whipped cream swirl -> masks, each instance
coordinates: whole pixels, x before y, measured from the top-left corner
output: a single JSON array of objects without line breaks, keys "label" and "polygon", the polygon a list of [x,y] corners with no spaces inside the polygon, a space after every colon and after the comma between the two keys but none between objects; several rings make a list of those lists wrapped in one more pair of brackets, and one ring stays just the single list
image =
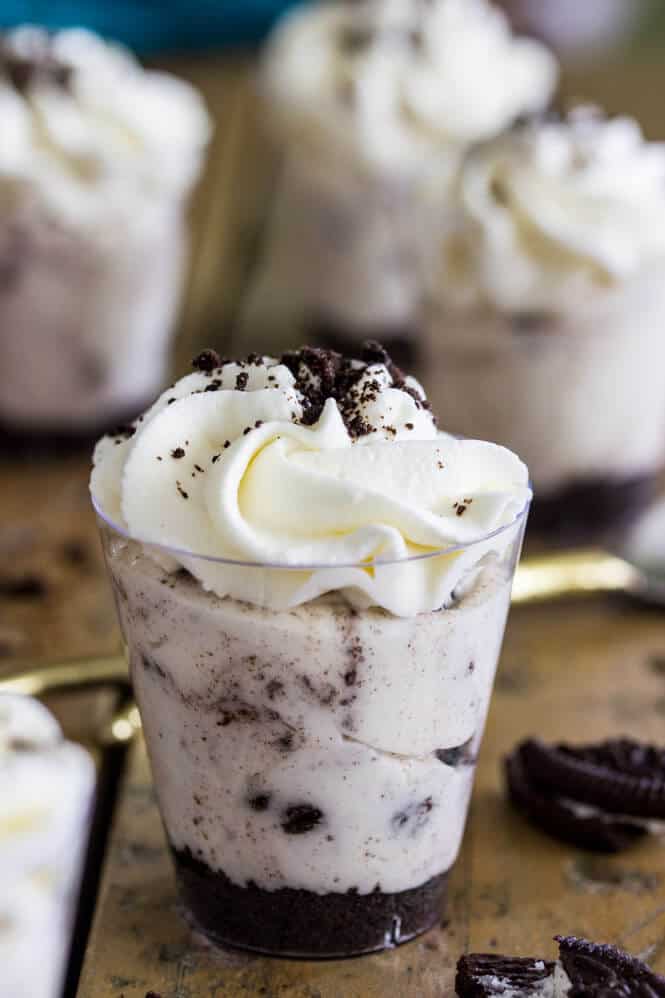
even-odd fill
[{"label": "whipped cream swirl", "polygon": [[298,143],[375,170],[401,170],[416,167],[434,154],[460,149],[498,133],[521,114],[538,110],[547,104],[557,81],[556,59],[538,42],[512,37],[506,17],[485,0],[363,0],[305,5],[281,20],[267,48],[263,66],[263,85],[271,104],[271,120]]},{"label": "whipped cream swirl", "polygon": [[94,224],[101,220],[132,219],[140,198],[142,217],[149,216],[151,207],[169,197],[184,196],[199,173],[203,151],[210,135],[210,122],[202,100],[193,87],[169,74],[144,70],[127,50],[105,43],[89,31],[74,29],[50,35],[36,27],[21,27],[0,37],[0,197],[11,206],[35,198],[58,219]]},{"label": "whipped cream swirl", "polygon": [[[165,567],[184,566],[211,591],[278,609],[297,605],[332,590],[342,590],[355,606],[379,605],[401,616],[442,607],[467,566],[463,556],[405,561],[400,565],[379,565],[479,540],[515,520],[530,498],[527,470],[514,454],[493,444],[459,440],[438,431],[420,384],[396,369],[380,346],[370,345],[361,361],[345,360],[331,352],[307,348],[277,360],[255,357],[246,362],[221,364],[206,354],[198,369],[170,388],[138,422],[118,435],[103,438],[95,450],[91,492],[101,514],[140,541],[177,550]],[[282,567],[273,570],[225,565],[188,554]],[[475,547],[465,552],[471,563],[477,563],[484,552]]]},{"label": "whipped cream swirl", "polygon": [[665,144],[645,142],[637,122],[627,118],[607,119],[594,108],[580,107],[565,119],[535,119],[472,153],[461,175],[457,220],[445,239],[442,273],[435,274],[437,293],[455,304],[489,304],[504,310],[565,312],[621,286],[624,282],[665,261]]}]

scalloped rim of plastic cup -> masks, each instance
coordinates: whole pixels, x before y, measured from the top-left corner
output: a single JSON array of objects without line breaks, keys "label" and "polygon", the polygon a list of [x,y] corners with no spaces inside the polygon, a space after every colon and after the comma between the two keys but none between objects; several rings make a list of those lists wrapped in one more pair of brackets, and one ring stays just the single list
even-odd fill
[{"label": "scalloped rim of plastic cup", "polygon": [[401,558],[383,559],[379,558],[357,562],[291,563],[259,562],[245,561],[212,555],[198,554],[187,549],[137,537],[133,535],[113,521],[103,510],[95,496],[91,493],[92,504],[99,519],[116,533],[128,540],[148,547],[157,549],[176,559],[183,557],[240,568],[271,569],[296,572],[309,572],[336,569],[364,569],[408,564],[450,555],[464,551],[491,540],[512,529],[527,517],[533,497],[529,498],[518,514],[508,523],[471,541]]}]

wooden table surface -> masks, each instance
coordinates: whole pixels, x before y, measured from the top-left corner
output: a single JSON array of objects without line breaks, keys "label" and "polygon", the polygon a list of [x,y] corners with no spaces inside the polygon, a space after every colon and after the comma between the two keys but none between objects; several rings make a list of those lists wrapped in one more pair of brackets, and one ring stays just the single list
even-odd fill
[{"label": "wooden table surface", "polygon": [[[173,879],[140,738],[130,753],[79,992],[80,998],[143,998],[150,989],[167,998],[231,998],[242,995],[354,998],[451,995],[454,964],[462,951],[472,949],[552,955],[555,932],[576,933],[623,944],[633,952],[646,954],[655,968],[665,973],[665,846],[655,839],[616,858],[597,857],[556,844],[525,824],[503,801],[499,760],[518,738],[531,734],[578,741],[625,733],[662,742],[665,717],[665,614],[616,600],[590,600],[514,610],[511,617],[462,854],[453,874],[449,909],[442,927],[396,951],[346,962],[302,963],[213,951],[192,937],[177,913]],[[65,459],[1,460],[0,470],[0,675],[36,661],[111,654],[121,647],[87,494],[88,454]],[[193,206],[192,274],[182,319],[177,368],[204,342],[227,339],[252,250],[252,234],[270,183],[270,164],[254,126],[256,112],[244,60],[225,58],[175,66],[205,90],[218,124],[209,167]],[[665,138],[661,101],[665,69],[656,64],[567,75],[564,89],[640,115],[650,135]]]}]

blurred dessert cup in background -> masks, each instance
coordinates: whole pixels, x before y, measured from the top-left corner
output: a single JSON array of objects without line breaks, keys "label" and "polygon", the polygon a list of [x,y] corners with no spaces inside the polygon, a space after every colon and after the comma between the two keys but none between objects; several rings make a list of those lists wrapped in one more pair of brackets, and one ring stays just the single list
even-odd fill
[{"label": "blurred dessert cup in background", "polygon": [[613,532],[643,510],[654,494],[665,459],[665,146],[644,141],[638,124],[626,118],[607,119],[594,108],[578,108],[565,119],[535,119],[472,153],[460,177],[455,224],[451,225],[435,264],[428,310],[428,390],[447,428],[462,435],[494,439],[517,450],[529,464],[535,495],[531,526],[562,538],[590,539]]},{"label": "blurred dessert cup in background", "polygon": [[594,56],[629,37],[650,6],[650,0],[565,0],[556,0],[556,4],[540,0],[501,0],[502,5],[508,10],[515,29],[543,39],[564,56],[579,58]]},{"label": "blurred dessert cup in background", "polygon": [[41,703],[21,695],[0,694],[0,957],[2,972],[1,992],[9,998],[61,998],[79,887],[88,840],[95,776],[93,760],[82,747],[65,741],[56,721]]},{"label": "blurred dessert cup in background", "polygon": [[89,435],[136,414],[162,386],[168,375],[169,355],[186,260],[185,200],[199,174],[210,125],[202,100],[191,86],[167,74],[144,71],[129,53],[79,29],[51,35],[28,26],[0,35],[0,425],[7,432],[30,435]]},{"label": "blurred dessert cup in background", "polygon": [[474,143],[499,133],[520,115],[546,106],[557,81],[555,58],[537,42],[512,37],[505,16],[484,0],[435,0],[427,4],[411,0],[366,0],[356,3],[339,1],[300,7],[280,21],[263,55],[260,80],[266,108],[266,123],[283,158],[262,249],[242,310],[239,326],[244,337],[273,351],[289,345],[288,335],[351,351],[368,336],[381,338],[398,361],[412,361],[421,321],[423,259],[431,248],[449,187],[465,151]]}]

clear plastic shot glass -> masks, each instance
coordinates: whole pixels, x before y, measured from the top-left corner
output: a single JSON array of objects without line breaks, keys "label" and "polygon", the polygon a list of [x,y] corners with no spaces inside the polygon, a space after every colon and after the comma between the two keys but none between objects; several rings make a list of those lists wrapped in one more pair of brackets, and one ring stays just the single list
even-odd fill
[{"label": "clear plastic shot glass", "polygon": [[[406,943],[438,922],[444,913],[448,873],[458,855],[528,511],[526,507],[510,524],[473,543],[395,561],[375,561],[352,565],[275,565],[232,562],[144,543],[97,514],[153,770],[156,791],[175,866],[182,900],[192,922],[216,943],[279,956],[343,958]],[[412,593],[415,609],[425,586],[440,599],[440,609],[398,616],[372,605],[371,592],[385,604],[391,592]]]}]

